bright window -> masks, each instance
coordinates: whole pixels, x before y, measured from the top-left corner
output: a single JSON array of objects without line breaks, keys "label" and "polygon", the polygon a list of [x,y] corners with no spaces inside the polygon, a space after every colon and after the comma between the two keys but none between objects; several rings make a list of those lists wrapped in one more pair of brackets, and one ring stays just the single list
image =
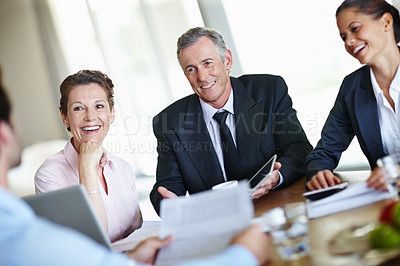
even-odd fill
[{"label": "bright window", "polygon": [[154,175],[156,167],[156,141],[152,131],[152,118],[170,103],[192,92],[190,87],[177,62],[175,50],[177,38],[189,28],[203,24],[196,0],[153,0],[149,1],[131,0],[90,0],[86,1],[76,0],[49,0],[53,9],[57,30],[70,73],[74,73],[81,69],[98,69],[109,75],[114,82],[116,103],[117,118],[106,139],[104,145],[107,150],[120,156],[135,166],[135,170],[138,175]]},{"label": "bright window", "polygon": [[[115,86],[117,119],[110,131],[105,144],[107,149],[130,162],[138,175],[154,175],[156,167],[156,141],[153,135],[151,121],[153,116],[174,101],[193,92],[190,87],[181,70],[176,58],[176,42],[178,37],[189,28],[196,26],[203,26],[203,20],[196,0],[68,0],[49,0],[65,59],[70,73],[74,73],[81,69],[99,69],[111,77]],[[241,65],[244,73],[267,73],[281,75],[287,83],[296,110],[311,143],[315,146],[328,113],[332,106],[344,76],[360,67],[359,63],[346,53],[336,27],[335,12],[342,0],[289,0],[283,1],[235,0],[221,0],[238,56],[233,62]],[[366,160],[354,140],[350,149],[344,153],[342,165],[366,165]]]},{"label": "bright window", "polygon": [[[339,36],[335,15],[336,9],[344,0],[305,0],[301,1],[291,0],[284,1],[232,0],[222,0],[224,6],[242,67],[244,73],[268,73],[283,76],[289,88],[289,93],[293,100],[295,109],[311,143],[315,147],[320,137],[320,133],[338,92],[343,78],[361,66],[358,61],[353,58],[345,51],[343,42]],[[340,165],[345,167],[366,166],[367,162],[359,147],[358,142],[354,139],[349,149],[344,153]]]}]

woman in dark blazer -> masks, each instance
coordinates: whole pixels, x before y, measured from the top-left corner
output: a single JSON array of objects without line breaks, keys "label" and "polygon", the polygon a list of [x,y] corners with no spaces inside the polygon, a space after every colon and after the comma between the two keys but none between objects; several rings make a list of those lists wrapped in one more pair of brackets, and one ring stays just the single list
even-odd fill
[{"label": "woman in dark blazer", "polygon": [[398,10],[384,0],[346,0],[339,7],[336,12],[337,25],[345,46],[346,51],[360,62],[365,65],[349,75],[344,79],[335,103],[328,117],[321,134],[321,138],[316,147],[307,157],[306,185],[308,189],[313,190],[335,185],[340,183],[340,179],[331,172],[337,166],[342,152],[346,150],[352,140],[356,135],[363,152],[368,159],[371,169],[375,169],[367,181],[368,186],[381,190],[386,190],[386,183],[382,173],[376,166],[377,159],[389,154],[400,152],[400,114],[398,110],[400,102],[400,73],[398,69],[400,61],[400,53],[397,44],[400,40],[400,19]]}]

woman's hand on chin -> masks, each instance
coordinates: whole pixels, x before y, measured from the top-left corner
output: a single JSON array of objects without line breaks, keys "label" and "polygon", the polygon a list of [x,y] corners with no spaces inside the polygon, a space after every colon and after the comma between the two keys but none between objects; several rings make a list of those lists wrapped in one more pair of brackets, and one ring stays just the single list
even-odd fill
[{"label": "woman's hand on chin", "polygon": [[106,157],[106,152],[103,147],[101,143],[91,142],[87,142],[81,144],[80,148],[79,161],[93,166],[95,165],[99,165],[100,167],[104,167],[107,158]]}]

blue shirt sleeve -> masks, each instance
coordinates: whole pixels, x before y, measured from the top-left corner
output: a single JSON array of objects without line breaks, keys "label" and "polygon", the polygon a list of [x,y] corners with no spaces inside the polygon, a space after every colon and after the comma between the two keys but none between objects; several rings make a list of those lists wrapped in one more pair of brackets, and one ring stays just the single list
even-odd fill
[{"label": "blue shirt sleeve", "polygon": [[181,263],[176,266],[223,266],[227,265],[232,266],[244,266],[242,265],[251,266],[255,266],[260,264],[257,259],[249,250],[244,247],[240,245],[233,245],[228,248],[222,253],[208,258],[202,259],[193,260]]},{"label": "blue shirt sleeve", "polygon": [[[92,266],[103,265],[145,265],[130,260],[127,256],[115,253],[98,244],[93,240],[73,230],[50,222],[44,219],[36,217],[31,209],[22,201],[0,187],[0,265],[33,265],[50,266],[57,265],[61,266],[78,265]],[[218,266],[222,265],[239,266],[245,265],[250,266],[259,264],[255,256],[245,248],[239,245],[232,245],[221,254],[207,258],[180,263],[179,266]]]},{"label": "blue shirt sleeve", "polygon": [[41,218],[37,218],[31,209],[22,201],[4,189],[0,188],[0,265],[39,265],[44,266],[49,265],[94,265],[137,265],[125,255],[117,254],[98,244],[93,240],[71,229],[57,225]]}]

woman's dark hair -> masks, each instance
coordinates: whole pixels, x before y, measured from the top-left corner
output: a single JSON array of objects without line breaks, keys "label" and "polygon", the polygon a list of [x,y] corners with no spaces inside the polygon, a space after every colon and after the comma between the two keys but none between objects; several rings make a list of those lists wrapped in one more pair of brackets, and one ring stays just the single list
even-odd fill
[{"label": "woman's dark hair", "polygon": [[0,120],[5,122],[10,123],[11,107],[11,105],[7,94],[4,87],[3,88],[2,78],[1,67],[0,70]]},{"label": "woman's dark hair", "polygon": [[71,90],[75,87],[79,85],[86,85],[91,83],[95,83],[101,86],[105,90],[110,107],[111,110],[114,105],[114,92],[113,88],[114,86],[111,79],[105,74],[99,71],[91,70],[81,70],[75,74],[69,76],[61,83],[60,88],[60,92],[61,96],[59,109],[65,116],[67,113],[67,106],[69,98],[69,94]]},{"label": "woman's dark hair", "polygon": [[395,39],[398,44],[400,41],[400,18],[399,11],[395,7],[383,0],[345,0],[338,8],[336,12],[336,18],[340,12],[348,8],[353,8],[357,9],[361,13],[374,16],[376,20],[377,19],[381,18],[385,13],[389,13],[393,18],[393,23]]}]

